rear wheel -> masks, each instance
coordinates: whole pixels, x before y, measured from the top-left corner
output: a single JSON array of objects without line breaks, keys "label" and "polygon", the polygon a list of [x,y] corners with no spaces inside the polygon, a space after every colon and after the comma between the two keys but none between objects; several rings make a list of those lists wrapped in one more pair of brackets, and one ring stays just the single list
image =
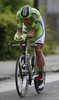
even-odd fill
[{"label": "rear wheel", "polygon": [[[38,93],[41,93],[43,89],[39,90],[38,89],[38,78],[37,76],[34,80],[34,84],[35,88]],[[43,77],[44,86],[45,86],[45,82],[46,74],[46,66],[44,64],[44,68]],[[37,73],[38,73],[38,72],[37,71]]]},{"label": "rear wheel", "polygon": [[27,74],[25,74],[25,73],[22,69],[22,67],[24,63],[24,55],[20,55],[18,58],[16,63],[15,76],[16,88],[19,96],[23,98],[26,94],[28,90],[28,85]]}]

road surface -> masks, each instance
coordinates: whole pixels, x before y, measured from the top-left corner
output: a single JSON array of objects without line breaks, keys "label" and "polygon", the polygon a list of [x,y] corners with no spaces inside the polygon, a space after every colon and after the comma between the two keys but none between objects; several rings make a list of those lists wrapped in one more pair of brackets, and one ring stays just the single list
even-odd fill
[{"label": "road surface", "polygon": [[[59,55],[50,55],[45,57],[46,65],[47,74],[46,77],[46,84],[44,89],[42,93],[38,95],[38,94],[35,90],[34,85],[29,86],[28,92],[25,98],[22,99],[24,100],[32,100],[30,99],[35,100],[59,100]],[[14,78],[15,73],[15,69],[16,61],[4,61],[6,62],[0,61],[0,100],[20,100],[21,98],[18,96],[15,85],[15,76]]]}]

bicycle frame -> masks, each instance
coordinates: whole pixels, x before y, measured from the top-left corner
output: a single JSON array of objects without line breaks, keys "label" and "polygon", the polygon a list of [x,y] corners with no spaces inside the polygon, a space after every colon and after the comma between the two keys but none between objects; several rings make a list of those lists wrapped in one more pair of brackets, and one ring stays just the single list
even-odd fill
[{"label": "bicycle frame", "polygon": [[[31,76],[33,79],[37,76],[33,76],[33,71],[32,73],[31,65],[29,60],[28,47],[30,46],[34,47],[38,45],[33,43],[34,44],[27,44],[27,39],[25,43],[26,44],[8,44],[8,49],[10,45],[11,46],[20,46],[24,47],[23,50],[23,54],[25,58],[24,60],[24,64],[27,64],[28,61],[28,65],[30,72]],[[35,59],[36,61],[36,57],[35,50],[34,48],[34,53]],[[34,71],[35,69],[35,63],[34,65]],[[35,60],[34,62],[36,62]]]},{"label": "bicycle frame", "polygon": [[[24,55],[26,59],[24,59],[24,61],[25,65],[28,61],[28,66],[30,71],[31,77],[33,77],[33,73],[31,67],[31,65],[29,60],[28,47],[30,46],[34,46],[34,44],[28,44],[24,45],[23,43],[24,47],[23,45],[24,49],[23,55]],[[26,60],[27,60],[27,61],[26,62]],[[35,68],[35,67],[34,66],[34,68]]]}]

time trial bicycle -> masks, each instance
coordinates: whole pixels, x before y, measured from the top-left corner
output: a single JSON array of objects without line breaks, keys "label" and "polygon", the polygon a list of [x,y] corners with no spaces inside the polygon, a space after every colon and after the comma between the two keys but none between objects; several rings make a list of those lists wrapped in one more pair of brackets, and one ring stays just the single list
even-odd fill
[{"label": "time trial bicycle", "polygon": [[[41,93],[42,90],[38,90],[38,79],[39,71],[37,65],[36,57],[35,50],[35,46],[36,46],[38,45],[34,43],[32,44],[28,44],[27,41],[23,44],[8,44],[8,46],[19,46],[23,47],[23,53],[19,55],[18,59],[17,57],[15,72],[15,79],[16,87],[18,95],[22,98],[27,94],[28,89],[28,85],[32,85],[30,84],[34,83],[35,88],[38,93]],[[28,52],[28,48],[29,46],[34,48],[34,50],[33,48],[34,52],[31,58]],[[46,66],[44,65],[43,80],[45,85],[46,70]]]}]

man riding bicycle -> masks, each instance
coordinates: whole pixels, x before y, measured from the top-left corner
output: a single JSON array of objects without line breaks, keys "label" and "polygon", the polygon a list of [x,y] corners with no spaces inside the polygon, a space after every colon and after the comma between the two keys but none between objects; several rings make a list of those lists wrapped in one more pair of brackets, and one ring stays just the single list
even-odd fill
[{"label": "man riding bicycle", "polygon": [[33,8],[28,5],[26,5],[22,7],[17,13],[17,31],[14,37],[14,40],[22,42],[25,42],[26,38],[29,39],[30,38],[34,38],[35,42],[37,45],[36,47],[35,45],[35,49],[37,60],[37,64],[39,71],[38,82],[39,86],[38,84],[38,90],[42,90],[44,88],[43,77],[44,63],[44,57],[42,52],[42,48],[44,43],[45,36],[45,32],[43,20],[41,16],[39,11],[37,9]]}]

